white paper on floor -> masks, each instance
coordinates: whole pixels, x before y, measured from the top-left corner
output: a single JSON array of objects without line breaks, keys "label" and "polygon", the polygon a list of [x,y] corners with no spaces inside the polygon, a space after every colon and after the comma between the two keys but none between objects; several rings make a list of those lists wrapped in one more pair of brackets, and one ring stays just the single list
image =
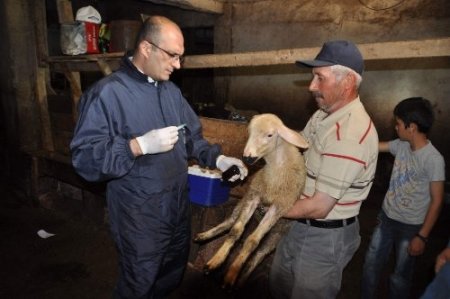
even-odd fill
[{"label": "white paper on floor", "polygon": [[54,236],[56,234],[49,233],[42,229],[37,232],[38,236],[44,239]]}]

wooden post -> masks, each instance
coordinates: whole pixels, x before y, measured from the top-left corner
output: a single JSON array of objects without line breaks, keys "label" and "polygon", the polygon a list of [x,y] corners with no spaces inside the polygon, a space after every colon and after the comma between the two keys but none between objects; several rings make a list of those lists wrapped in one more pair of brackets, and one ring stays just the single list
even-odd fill
[{"label": "wooden post", "polygon": [[103,59],[99,58],[97,59],[97,63],[102,72],[105,76],[111,74],[112,72],[111,68],[107,62]]},{"label": "wooden post", "polygon": [[74,18],[72,6],[71,2],[68,0],[56,0],[58,15],[59,22],[60,24],[65,23],[70,23],[74,21]]},{"label": "wooden post", "polygon": [[[76,122],[78,117],[78,105],[79,99],[82,93],[81,87],[80,72],[74,72],[67,70],[64,73],[66,77],[70,84],[72,93],[72,117],[74,122]],[[74,16],[71,2],[67,0],[56,0],[59,22],[61,24],[74,22]]]},{"label": "wooden post", "polygon": [[40,175],[40,158],[36,156],[32,156],[31,161],[31,193],[32,201],[33,205],[39,206],[40,187],[39,189],[40,183],[39,185]]},{"label": "wooden post", "polygon": [[36,32],[37,58],[36,81],[36,88],[35,93],[40,116],[41,132],[41,138],[42,148],[47,151],[54,151],[54,146],[52,137],[50,117],[48,109],[47,94],[47,86],[49,85],[48,66],[42,63],[44,57],[48,56],[48,52],[46,28],[46,17],[45,0],[40,0],[36,2],[35,18]]},{"label": "wooden post", "polygon": [[80,73],[78,72],[72,72],[68,70],[64,72],[66,78],[69,82],[71,87],[72,95],[72,117],[75,124],[78,118],[78,103],[80,98],[82,94],[80,77]]},{"label": "wooden post", "polygon": [[54,149],[54,145],[52,135],[50,118],[48,108],[47,96],[46,87],[46,77],[47,69],[39,67],[36,74],[36,97],[38,104],[40,114],[41,122],[41,130],[42,148],[46,151],[52,152]]}]

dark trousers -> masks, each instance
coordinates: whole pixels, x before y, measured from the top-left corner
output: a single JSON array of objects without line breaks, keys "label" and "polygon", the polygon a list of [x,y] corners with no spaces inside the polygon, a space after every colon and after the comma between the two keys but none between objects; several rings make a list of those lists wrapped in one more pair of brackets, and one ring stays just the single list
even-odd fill
[{"label": "dark trousers", "polygon": [[119,271],[118,280],[114,294],[116,298],[150,298],[155,299],[164,298],[180,283],[187,263],[191,236],[190,229],[190,206],[185,186],[182,182],[170,189],[150,196],[136,205],[130,205],[126,198],[114,194],[111,201],[107,195],[112,236],[116,244],[119,257]]}]

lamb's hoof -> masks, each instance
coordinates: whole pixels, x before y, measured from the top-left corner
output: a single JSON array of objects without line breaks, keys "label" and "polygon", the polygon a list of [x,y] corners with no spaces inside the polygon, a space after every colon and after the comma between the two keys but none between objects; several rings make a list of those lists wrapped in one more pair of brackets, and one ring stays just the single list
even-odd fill
[{"label": "lamb's hoof", "polygon": [[203,269],[204,276],[205,275],[209,275],[211,270],[210,269],[208,266],[204,266]]},{"label": "lamb's hoof", "polygon": [[222,286],[223,289],[231,290],[235,289],[236,276],[235,278],[233,275],[233,277],[227,274],[224,279]]}]

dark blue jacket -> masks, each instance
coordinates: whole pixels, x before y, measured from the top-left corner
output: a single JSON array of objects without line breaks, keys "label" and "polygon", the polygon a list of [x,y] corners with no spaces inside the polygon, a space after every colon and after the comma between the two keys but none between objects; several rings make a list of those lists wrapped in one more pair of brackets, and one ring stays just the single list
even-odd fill
[{"label": "dark blue jacket", "polygon": [[[71,144],[72,158],[73,165],[78,173],[88,181],[108,181],[108,189],[120,190],[122,194],[128,194],[138,198],[157,193],[169,188],[173,179],[187,174],[188,158],[195,158],[200,165],[214,168],[216,159],[222,149],[217,145],[210,145],[202,136],[201,125],[197,116],[182,95],[176,85],[169,81],[159,82],[157,87],[153,84],[149,83],[146,76],[137,70],[127,57],[124,57],[120,69],[99,81],[85,92],[81,97],[79,111],[79,118]],[[135,158],[130,149],[129,144],[130,140],[151,130],[181,124],[187,124],[186,137],[182,134],[172,150],[164,153],[145,155]]]}]

